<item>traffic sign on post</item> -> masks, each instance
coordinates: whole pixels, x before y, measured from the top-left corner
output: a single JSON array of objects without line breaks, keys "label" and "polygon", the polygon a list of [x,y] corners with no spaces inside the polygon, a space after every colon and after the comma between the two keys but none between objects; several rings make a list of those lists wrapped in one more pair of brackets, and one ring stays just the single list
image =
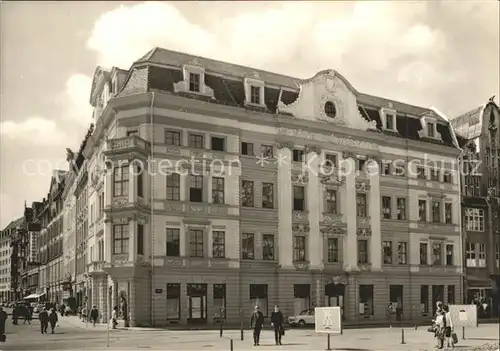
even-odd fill
[{"label": "traffic sign on post", "polygon": [[341,334],[342,330],[341,313],[341,307],[315,307],[315,331],[318,333]]}]

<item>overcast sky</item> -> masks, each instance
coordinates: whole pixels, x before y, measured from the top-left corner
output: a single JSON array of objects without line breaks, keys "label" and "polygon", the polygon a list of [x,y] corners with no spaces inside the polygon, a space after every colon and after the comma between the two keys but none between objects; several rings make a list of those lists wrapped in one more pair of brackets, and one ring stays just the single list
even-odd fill
[{"label": "overcast sky", "polygon": [[0,51],[1,73],[1,121],[0,228],[4,227],[16,216],[22,215],[25,199],[30,203],[47,196],[52,168],[65,167],[65,147],[77,149],[91,121],[89,98],[91,79],[97,65],[129,68],[132,62],[153,47],[159,46],[304,78],[312,77],[320,69],[333,68],[340,72],[360,91],[427,107],[433,106],[450,117],[467,111],[485,102],[493,95],[499,96],[499,2],[482,0],[474,2],[454,1],[415,3],[394,1],[390,2],[280,3],[252,2],[219,3],[209,2],[142,3],[94,2],[5,2],[1,4],[1,44]]}]

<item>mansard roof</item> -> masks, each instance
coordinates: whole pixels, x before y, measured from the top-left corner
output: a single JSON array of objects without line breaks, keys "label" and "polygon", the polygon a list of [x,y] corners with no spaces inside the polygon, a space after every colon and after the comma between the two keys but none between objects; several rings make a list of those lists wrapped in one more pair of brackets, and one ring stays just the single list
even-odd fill
[{"label": "mansard roof", "polygon": [[[117,96],[124,96],[137,93],[151,91],[182,95],[194,99],[202,99],[207,102],[215,103],[254,110],[255,108],[245,104],[245,96],[244,79],[248,77],[256,77],[265,83],[264,110],[259,111],[273,114],[278,113],[278,104],[280,99],[286,106],[296,101],[299,95],[301,85],[313,79],[303,79],[206,58],[161,48],[153,48],[133,64],[126,80]],[[368,121],[375,121],[380,132],[389,134],[393,136],[439,144],[451,147],[456,147],[449,122],[433,110],[359,92],[341,75],[334,71],[336,76],[343,80],[355,94],[360,114]],[[174,93],[174,84],[184,80],[182,69],[183,65],[193,65],[205,68],[205,84],[214,90],[214,99],[191,94],[179,93]],[[432,115],[437,121],[437,130],[441,135],[443,141],[420,137],[418,132],[422,127],[420,119],[422,115]],[[390,107],[397,111],[396,122],[397,133],[385,132],[382,127],[382,123],[379,112],[382,107]],[[145,71],[140,68],[148,66]],[[324,72],[320,71],[315,77]]]},{"label": "mansard roof", "polygon": [[453,127],[458,135],[467,140],[474,139],[481,135],[482,128],[483,112],[485,107],[486,106],[482,105],[456,117],[452,118],[450,122]]}]

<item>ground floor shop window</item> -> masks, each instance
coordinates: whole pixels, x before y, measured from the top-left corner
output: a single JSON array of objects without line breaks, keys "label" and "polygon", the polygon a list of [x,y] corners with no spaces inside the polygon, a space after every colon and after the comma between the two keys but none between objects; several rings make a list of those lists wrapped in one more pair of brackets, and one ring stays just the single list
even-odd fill
[{"label": "ground floor shop window", "polygon": [[259,306],[260,310],[266,318],[268,315],[268,288],[267,284],[251,284],[249,293],[250,297],[250,300],[252,311],[254,306]]},{"label": "ground floor shop window", "polygon": [[167,300],[167,320],[180,320],[180,301],[181,295],[180,288],[180,284],[167,284],[166,288]]},{"label": "ground floor shop window", "polygon": [[421,286],[420,297],[421,309],[421,313],[425,315],[429,312],[429,286],[427,285],[423,285]]},{"label": "ground floor shop window", "polygon": [[207,303],[206,299],[207,295],[207,284],[187,284],[188,306],[189,310],[188,323],[207,323]]},{"label": "ground floor shop window", "polygon": [[226,317],[226,284],[214,284],[213,288],[214,308],[214,316],[218,319],[225,319]]},{"label": "ground floor shop window", "polygon": [[455,286],[453,285],[448,285],[447,290],[447,304],[455,304]]},{"label": "ground floor shop window", "polygon": [[310,284],[295,284],[294,287],[294,315],[297,315],[302,311],[310,308]]},{"label": "ground floor shop window", "polygon": [[374,308],[373,304],[374,286],[372,285],[359,285],[359,314],[362,315],[369,316],[373,315]]}]

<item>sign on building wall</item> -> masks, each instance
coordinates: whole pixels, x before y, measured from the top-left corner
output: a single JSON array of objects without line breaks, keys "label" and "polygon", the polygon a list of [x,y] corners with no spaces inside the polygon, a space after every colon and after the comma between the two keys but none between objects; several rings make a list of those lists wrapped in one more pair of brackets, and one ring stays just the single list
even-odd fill
[{"label": "sign on building wall", "polygon": [[342,332],[341,317],[341,307],[315,307],[315,331],[318,333],[322,333],[339,334]]},{"label": "sign on building wall", "polygon": [[450,316],[454,327],[477,327],[477,306],[472,304],[473,305],[449,305],[450,311]]}]

